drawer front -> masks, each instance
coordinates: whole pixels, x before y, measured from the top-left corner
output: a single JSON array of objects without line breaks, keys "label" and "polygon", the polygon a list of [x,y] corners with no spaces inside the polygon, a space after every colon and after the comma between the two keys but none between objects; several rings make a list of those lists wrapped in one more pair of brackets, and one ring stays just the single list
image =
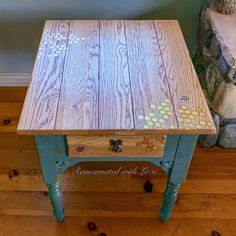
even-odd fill
[{"label": "drawer front", "polygon": [[68,151],[68,155],[72,157],[162,157],[163,155],[166,139],[166,135],[134,136],[86,136],[72,135],[68,135],[67,138]]}]

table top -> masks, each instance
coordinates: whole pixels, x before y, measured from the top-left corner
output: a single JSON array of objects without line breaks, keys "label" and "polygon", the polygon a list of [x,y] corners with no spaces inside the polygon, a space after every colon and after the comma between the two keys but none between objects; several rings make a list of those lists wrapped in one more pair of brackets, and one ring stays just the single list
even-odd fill
[{"label": "table top", "polygon": [[215,127],[191,60],[178,22],[174,20],[154,20],[141,21],[137,20],[71,21],[61,20],[59,21],[47,21],[44,28],[32,76],[32,80],[28,90],[17,130],[19,134],[154,134],[210,134],[215,133]]}]

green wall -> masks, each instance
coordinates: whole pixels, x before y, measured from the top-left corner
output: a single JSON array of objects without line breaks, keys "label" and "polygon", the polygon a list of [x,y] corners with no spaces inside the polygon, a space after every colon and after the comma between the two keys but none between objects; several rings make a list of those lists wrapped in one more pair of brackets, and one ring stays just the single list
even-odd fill
[{"label": "green wall", "polygon": [[[40,7],[35,14],[24,14],[19,9],[9,15],[10,14],[5,14],[7,9],[2,9],[1,0],[0,0],[0,73],[24,73],[31,72],[33,67],[34,61],[38,46],[44,22],[44,19],[61,18],[72,18],[76,19],[89,18],[93,18],[95,17],[77,17],[75,13],[71,16],[66,13],[61,9],[52,8],[50,14],[46,15],[45,11],[40,12]],[[198,16],[203,0],[174,0],[168,6],[163,8],[135,18],[144,19],[178,19],[182,28],[190,53],[192,54],[196,38],[196,31],[198,23]],[[151,0],[154,1],[164,1],[162,0]],[[26,5],[28,0],[24,0]],[[9,5],[9,1],[4,1],[8,4]],[[156,6],[153,3],[153,8]],[[63,3],[63,0],[59,1]],[[38,0],[36,4],[39,4]],[[100,16],[99,18],[104,18]]]}]

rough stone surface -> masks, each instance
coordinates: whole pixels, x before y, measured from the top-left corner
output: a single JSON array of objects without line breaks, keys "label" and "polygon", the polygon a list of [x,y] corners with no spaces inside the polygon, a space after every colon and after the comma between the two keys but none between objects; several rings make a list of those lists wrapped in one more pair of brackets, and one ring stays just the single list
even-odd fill
[{"label": "rough stone surface", "polygon": [[235,103],[236,101],[236,86],[232,83],[228,83],[224,81],[223,81],[219,87],[214,97],[212,106],[213,106],[214,111],[220,115],[221,116],[227,118],[235,118],[236,116],[236,107]]},{"label": "rough stone surface", "polygon": [[224,79],[218,69],[218,64],[217,62],[213,62],[208,66],[207,71],[205,78],[207,87],[207,89],[209,96],[213,99],[215,95],[216,94],[219,87],[224,80]]},{"label": "rough stone surface", "polygon": [[222,126],[220,129],[219,137],[217,143],[220,146],[227,148],[236,148],[236,124],[229,124]]}]

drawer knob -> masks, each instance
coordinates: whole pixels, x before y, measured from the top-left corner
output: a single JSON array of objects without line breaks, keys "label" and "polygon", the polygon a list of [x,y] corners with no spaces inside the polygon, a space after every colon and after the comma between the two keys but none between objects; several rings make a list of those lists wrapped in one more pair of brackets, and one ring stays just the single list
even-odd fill
[{"label": "drawer knob", "polygon": [[85,146],[83,145],[81,145],[77,147],[76,150],[78,152],[83,152],[85,150]]},{"label": "drawer knob", "polygon": [[110,140],[109,142],[112,147],[112,152],[117,153],[118,153],[122,152],[122,148],[121,150],[120,145],[122,145],[123,141],[119,139],[120,140]]}]

